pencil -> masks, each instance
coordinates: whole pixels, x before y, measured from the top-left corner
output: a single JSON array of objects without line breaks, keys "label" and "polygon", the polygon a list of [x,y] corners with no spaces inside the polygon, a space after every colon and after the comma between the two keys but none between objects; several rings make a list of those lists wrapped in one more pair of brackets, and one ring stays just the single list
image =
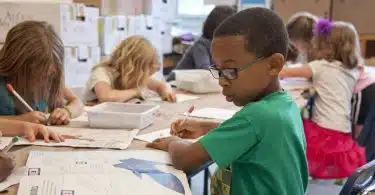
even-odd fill
[{"label": "pencil", "polygon": [[25,106],[29,111],[29,112],[33,112],[34,111],[32,107],[17,93],[14,89],[11,84],[7,84],[6,86],[9,91]]},{"label": "pencil", "polygon": [[185,116],[184,122],[188,120],[190,115],[194,110],[195,109],[194,105],[190,107],[186,113]]},{"label": "pencil", "polygon": [[[9,91],[29,110],[27,111],[32,112],[35,110],[16,92],[11,84],[7,84],[6,86]],[[50,125],[48,123],[48,117],[47,119],[46,115],[44,115],[46,125]]]}]

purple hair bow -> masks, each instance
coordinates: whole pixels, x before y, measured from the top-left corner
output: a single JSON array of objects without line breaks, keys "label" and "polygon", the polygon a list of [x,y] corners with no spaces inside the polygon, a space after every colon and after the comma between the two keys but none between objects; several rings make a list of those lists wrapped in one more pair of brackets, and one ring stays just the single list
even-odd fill
[{"label": "purple hair bow", "polygon": [[321,19],[317,21],[315,25],[315,34],[318,35],[322,35],[326,36],[330,34],[332,29],[332,25],[333,26],[331,21],[327,19]]}]

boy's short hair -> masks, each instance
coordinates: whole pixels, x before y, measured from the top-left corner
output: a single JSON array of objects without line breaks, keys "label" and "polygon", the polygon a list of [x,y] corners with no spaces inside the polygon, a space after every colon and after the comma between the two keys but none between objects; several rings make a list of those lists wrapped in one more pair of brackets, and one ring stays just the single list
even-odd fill
[{"label": "boy's short hair", "polygon": [[215,31],[214,37],[221,36],[234,36],[239,35],[245,37],[248,42],[245,44],[247,51],[256,53],[257,58],[264,57],[268,57],[276,53],[279,53],[285,57],[286,59],[288,47],[288,37],[286,29],[284,24],[281,18],[277,14],[270,10],[265,8],[255,7],[257,8],[252,8],[246,9],[237,13],[223,21]]}]

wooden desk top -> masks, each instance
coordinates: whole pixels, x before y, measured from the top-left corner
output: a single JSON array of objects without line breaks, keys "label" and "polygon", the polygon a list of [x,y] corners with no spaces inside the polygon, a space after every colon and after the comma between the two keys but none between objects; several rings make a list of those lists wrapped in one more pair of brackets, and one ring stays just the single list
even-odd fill
[{"label": "wooden desk top", "polygon": [[[181,114],[187,111],[190,106],[193,105],[198,109],[200,108],[211,107],[231,109],[235,110],[239,110],[240,108],[226,101],[224,96],[220,94],[208,94],[206,95],[198,95],[200,99],[183,102],[178,104],[164,103],[160,103],[160,115],[156,119],[152,125],[140,131],[141,134],[158,130],[168,128],[171,123],[175,120],[183,117]],[[29,151],[34,150],[92,150],[94,149],[81,148],[59,147],[28,146],[17,146],[13,148],[12,152],[15,156],[16,160],[16,166],[21,167],[25,165],[28,157]],[[135,139],[129,147],[129,149],[146,149],[146,143]],[[18,184],[9,188],[7,193],[0,193],[0,194],[13,195],[17,195]],[[68,126],[75,127],[87,127],[89,123],[77,122],[73,122]],[[298,94],[298,93],[295,92],[291,95]],[[298,98],[297,102],[300,100]]]}]

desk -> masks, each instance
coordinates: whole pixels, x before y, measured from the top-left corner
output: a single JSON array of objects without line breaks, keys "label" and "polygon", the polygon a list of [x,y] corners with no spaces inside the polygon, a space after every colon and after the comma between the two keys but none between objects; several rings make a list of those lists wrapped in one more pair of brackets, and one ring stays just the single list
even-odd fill
[{"label": "desk", "polygon": [[[162,129],[169,127],[170,123],[179,118],[184,117],[179,114],[186,112],[191,105],[195,105],[196,108],[213,107],[231,109],[237,110],[241,109],[237,107],[232,104],[233,103],[226,102],[225,97],[220,94],[209,94],[205,95],[198,95],[200,99],[184,102],[177,104],[164,103],[160,104],[160,114],[155,121],[151,126],[141,131],[140,133],[144,133]],[[14,148],[12,153],[15,155],[16,161],[16,166],[21,167],[25,165],[28,157],[29,151],[34,150],[90,150],[88,149],[79,148],[59,147],[52,147],[30,146],[18,146]],[[146,143],[136,140],[134,140],[128,149],[145,149]],[[8,193],[0,193],[0,194],[13,195],[17,195],[18,184],[8,189]],[[68,126],[75,127],[87,127],[89,123],[79,122],[73,122]],[[297,93],[291,93],[294,94],[299,94]]]}]

